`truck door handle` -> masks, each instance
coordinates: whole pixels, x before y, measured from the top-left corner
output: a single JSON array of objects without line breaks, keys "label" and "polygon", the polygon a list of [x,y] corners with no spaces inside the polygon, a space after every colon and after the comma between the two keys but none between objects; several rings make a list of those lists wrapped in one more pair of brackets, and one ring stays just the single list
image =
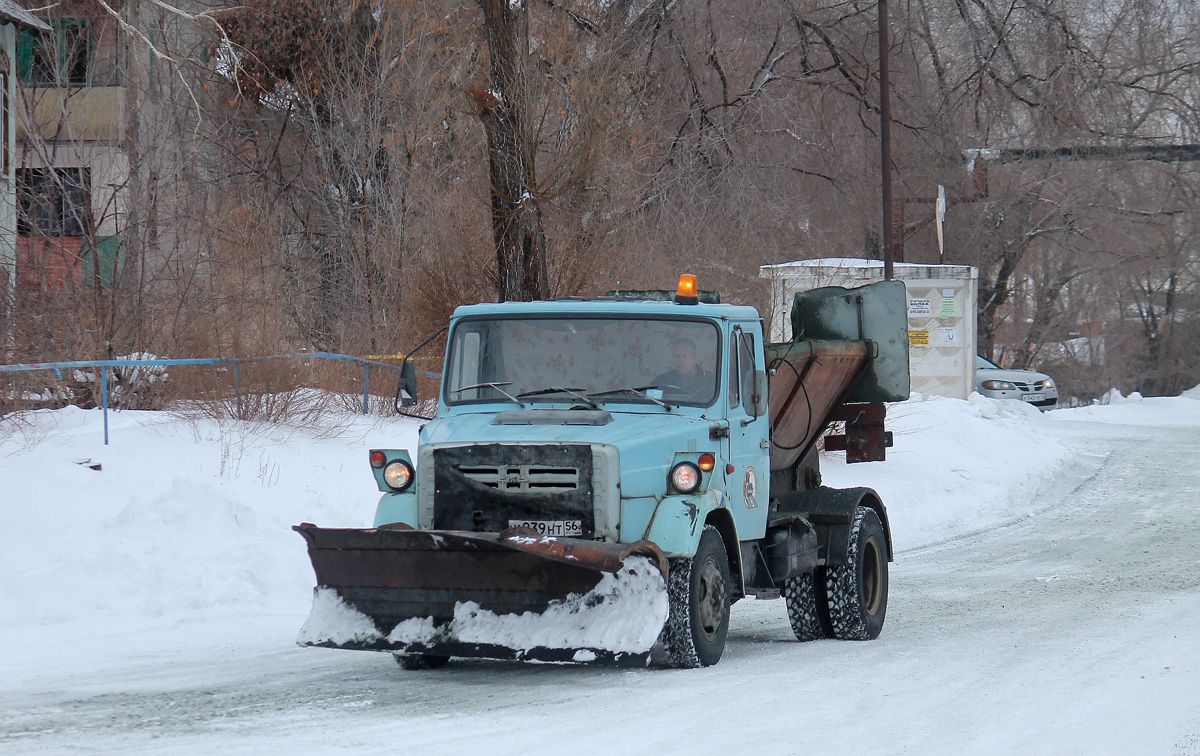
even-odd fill
[{"label": "truck door handle", "polygon": [[760,448],[765,449],[770,449],[770,440],[764,439],[759,444]]}]

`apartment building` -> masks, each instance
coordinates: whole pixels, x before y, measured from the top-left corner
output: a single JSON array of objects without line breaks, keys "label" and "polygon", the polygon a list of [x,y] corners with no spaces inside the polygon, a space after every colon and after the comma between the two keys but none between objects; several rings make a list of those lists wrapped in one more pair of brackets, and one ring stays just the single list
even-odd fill
[{"label": "apartment building", "polygon": [[7,349],[11,339],[11,326],[8,314],[12,304],[17,272],[17,233],[16,144],[18,91],[16,71],[19,66],[18,36],[33,39],[50,30],[49,26],[11,0],[0,0],[0,153],[0,261],[0,347]]},{"label": "apartment building", "polygon": [[20,29],[16,41],[16,71],[21,87],[20,103],[25,113],[18,126],[15,177],[17,204],[17,282],[22,294],[85,291],[100,291],[111,286],[121,267],[120,238],[129,165],[124,129],[125,88],[123,79],[121,34],[117,19],[98,3],[78,0],[45,6],[36,12],[46,30]]}]

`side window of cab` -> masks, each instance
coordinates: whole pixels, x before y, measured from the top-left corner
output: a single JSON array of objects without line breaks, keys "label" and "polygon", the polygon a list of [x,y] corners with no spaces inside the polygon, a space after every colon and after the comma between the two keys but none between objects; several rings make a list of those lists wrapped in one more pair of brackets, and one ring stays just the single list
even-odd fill
[{"label": "side window of cab", "polygon": [[739,388],[740,374],[738,358],[739,352],[737,334],[741,332],[736,329],[733,331],[734,337],[729,342],[729,378],[728,385],[729,407],[731,410],[740,406],[741,402],[741,397]]},{"label": "side window of cab", "polygon": [[[739,336],[737,340],[738,356],[738,363],[740,371],[740,394],[748,403],[754,390],[755,369],[754,352],[754,334],[740,330],[736,331]],[[753,412],[752,408],[748,404],[748,411]]]},{"label": "side window of cab", "polygon": [[750,415],[753,411],[751,397],[754,391],[755,368],[754,351],[755,353],[754,333],[745,330],[740,326],[736,326],[732,329],[729,347],[729,408],[745,407],[744,411]]}]

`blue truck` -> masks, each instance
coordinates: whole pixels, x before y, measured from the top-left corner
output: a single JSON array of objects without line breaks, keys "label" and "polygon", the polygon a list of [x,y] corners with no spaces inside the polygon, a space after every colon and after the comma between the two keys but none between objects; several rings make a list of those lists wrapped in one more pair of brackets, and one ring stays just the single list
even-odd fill
[{"label": "blue truck", "polygon": [[[797,639],[874,639],[884,626],[892,546],[887,512],[877,493],[867,488],[834,489],[820,485],[820,448],[845,450],[849,461],[882,460],[892,438],[884,429],[885,403],[909,397],[906,301],[902,282],[886,281],[855,289],[824,288],[798,294],[791,309],[792,340],[767,344],[763,320],[753,307],[723,304],[684,275],[676,292],[613,292],[606,297],[459,306],[449,325],[436,417],[421,427],[417,449],[373,449],[368,458],[382,494],[372,529],[340,529],[299,524],[318,580],[313,611],[300,639],[306,645],[393,652],[406,668],[440,666],[453,656],[691,667],[714,665],[723,655],[732,603],[744,598],[782,598]],[[415,373],[407,369],[406,396],[416,397]]]}]

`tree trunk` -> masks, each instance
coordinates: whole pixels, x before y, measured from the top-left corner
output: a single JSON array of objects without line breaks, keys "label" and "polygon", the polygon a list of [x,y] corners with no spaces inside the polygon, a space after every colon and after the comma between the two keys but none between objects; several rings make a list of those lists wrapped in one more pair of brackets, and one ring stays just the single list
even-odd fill
[{"label": "tree trunk", "polygon": [[994,276],[990,283],[980,287],[980,305],[977,318],[978,352],[990,360],[995,360],[995,333],[998,326],[998,311],[1007,302],[1011,292],[1010,285],[1011,279],[1022,256],[1026,245],[1022,243],[1019,247],[1011,245],[1005,247]]},{"label": "tree trunk", "polygon": [[527,78],[529,39],[529,13],[526,0],[480,0],[489,50],[491,88],[476,90],[473,94],[487,137],[493,238],[497,257],[499,301],[545,299],[548,293],[544,231],[535,189],[535,146],[530,124],[531,103]]}]

